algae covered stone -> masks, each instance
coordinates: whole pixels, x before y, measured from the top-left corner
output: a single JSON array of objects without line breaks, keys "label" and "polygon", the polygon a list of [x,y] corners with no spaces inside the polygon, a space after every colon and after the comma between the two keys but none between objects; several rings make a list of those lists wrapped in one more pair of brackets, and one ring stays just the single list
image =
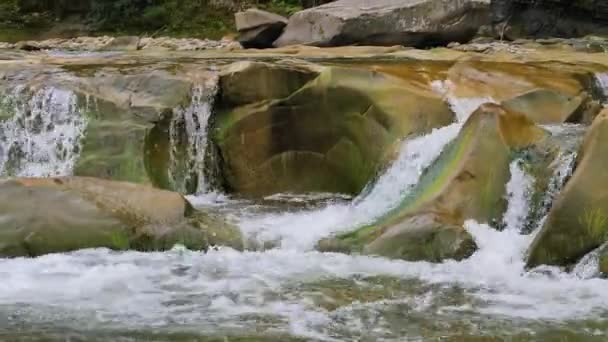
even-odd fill
[{"label": "algae covered stone", "polygon": [[543,65],[532,63],[465,61],[457,63],[449,70],[447,80],[450,95],[461,98],[486,98],[502,104],[505,108],[522,113],[536,123],[543,124],[554,124],[568,122],[580,122],[596,115],[600,108],[590,95],[594,76],[592,68],[575,68],[557,64],[546,63]]},{"label": "algae covered stone", "polygon": [[319,245],[320,250],[348,251],[411,260],[441,261],[445,259],[462,259],[471,255],[476,248],[473,239],[463,227],[465,220],[472,219],[482,223],[496,223],[501,217],[505,209],[505,185],[510,177],[509,165],[512,158],[512,151],[530,146],[544,139],[547,134],[522,114],[506,110],[498,105],[484,103],[466,122],[456,140],[450,143],[438,158],[422,175],[417,185],[402,201],[397,207],[374,223],[352,232],[322,241]]},{"label": "algae covered stone", "polygon": [[455,117],[442,98],[430,90],[406,79],[363,68],[330,66],[323,68],[318,75],[285,98],[258,101],[236,107],[220,110],[217,114],[214,125],[214,140],[219,149],[222,162],[222,174],[229,189],[238,193],[252,195],[262,195],[280,192],[307,192],[314,191],[358,194],[372,177],[385,158],[388,148],[398,140],[413,134],[420,134],[451,123]]},{"label": "algae covered stone", "polygon": [[608,138],[608,111],[604,110],[595,120],[585,138],[584,143],[579,154],[574,174],[556,200],[549,214],[545,223],[530,247],[527,264],[530,268],[542,264],[553,265],[569,265],[574,263],[590,251],[598,247],[608,239],[608,189],[605,185],[608,180],[608,146],[606,142]]}]

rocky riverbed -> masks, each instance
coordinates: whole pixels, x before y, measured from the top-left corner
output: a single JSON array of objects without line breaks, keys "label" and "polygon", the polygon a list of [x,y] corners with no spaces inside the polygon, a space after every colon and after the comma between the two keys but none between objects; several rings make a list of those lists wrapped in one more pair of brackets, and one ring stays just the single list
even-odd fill
[{"label": "rocky riverbed", "polygon": [[562,339],[600,341],[606,338],[605,245],[607,239],[604,152],[608,96],[608,60],[603,39],[590,37],[582,39],[522,40],[510,43],[484,40],[424,50],[401,47],[320,47],[296,46],[267,50],[214,48],[201,51],[150,49],[19,50],[0,49],[0,274],[0,337],[42,339],[201,340],[226,337],[238,340],[423,340],[512,339],[524,341]]}]

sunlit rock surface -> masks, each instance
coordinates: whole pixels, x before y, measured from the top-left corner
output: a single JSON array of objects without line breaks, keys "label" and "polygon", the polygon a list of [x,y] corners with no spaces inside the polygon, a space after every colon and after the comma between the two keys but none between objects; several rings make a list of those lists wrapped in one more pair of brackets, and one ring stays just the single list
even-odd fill
[{"label": "sunlit rock surface", "polygon": [[176,193],[130,183],[109,181],[92,178],[70,177],[66,178],[22,178],[0,181],[1,196],[0,201],[0,255],[4,257],[37,256],[50,253],[67,252],[88,248],[107,248],[120,250],[133,249],[148,251],[169,249],[178,243],[195,250],[203,250],[218,244],[240,248],[242,244],[238,230],[218,218],[202,213],[196,212],[182,196]]}]

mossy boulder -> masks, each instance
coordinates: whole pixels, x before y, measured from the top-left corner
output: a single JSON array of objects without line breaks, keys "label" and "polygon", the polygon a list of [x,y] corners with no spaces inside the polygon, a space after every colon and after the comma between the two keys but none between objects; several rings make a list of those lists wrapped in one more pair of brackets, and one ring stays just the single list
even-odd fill
[{"label": "mossy boulder", "polygon": [[[176,113],[191,104],[193,88],[206,82],[210,77],[205,74],[183,70],[172,72],[163,69],[151,70],[146,67],[118,71],[110,69],[91,70],[92,76],[86,76],[86,70],[80,70],[81,77],[73,81],[72,85],[81,97],[83,112],[87,119],[87,129],[82,141],[82,151],[73,171],[75,175],[141,183],[153,184],[162,188],[186,192],[184,176],[172,183],[163,181],[171,172],[170,165],[154,162],[163,159],[157,156],[164,151],[147,147],[157,145],[163,145],[164,141],[154,140],[156,136],[150,132],[155,128],[168,132],[170,123]],[[180,146],[182,152],[186,147]]]},{"label": "mossy boulder", "polygon": [[591,94],[594,74],[591,69],[582,67],[578,69],[556,64],[539,65],[531,63],[520,63],[467,61],[457,63],[448,71],[448,83],[450,94],[459,97],[488,97],[502,104],[505,108],[525,114],[536,123],[547,124],[590,121],[600,110],[599,104],[593,100]]},{"label": "mossy boulder", "polygon": [[260,101],[218,112],[215,119],[214,139],[219,149],[222,161],[222,173],[229,189],[235,192],[248,195],[263,195],[280,192],[307,192],[316,191],[355,194],[359,193],[376,172],[390,146],[398,140],[413,134],[420,134],[451,123],[455,118],[448,106],[437,94],[406,79],[363,68],[330,66],[324,68],[318,76],[285,98]]},{"label": "mossy boulder", "polygon": [[572,177],[567,183],[552,207],[545,223],[530,247],[527,262],[528,267],[534,267],[542,264],[553,265],[569,265],[574,263],[590,251],[598,247],[608,239],[608,189],[605,185],[608,180],[608,175],[606,171],[608,167],[608,146],[605,142],[608,137],[608,109],[598,115],[586,136],[581,150],[579,154],[575,171]]},{"label": "mossy boulder", "polygon": [[523,114],[509,111],[495,104],[484,104],[467,120],[456,140],[450,143],[435,162],[425,171],[416,187],[402,201],[400,205],[372,224],[346,234],[324,240],[319,243],[319,249],[327,251],[346,251],[411,260],[441,261],[445,259],[462,259],[471,255],[476,248],[473,239],[463,227],[464,221],[470,218],[482,223],[497,223],[505,210],[505,185],[510,179],[509,165],[514,150],[525,148],[545,139],[546,133],[535,125]]},{"label": "mossy boulder", "polygon": [[213,245],[226,245],[236,248],[243,248],[239,231],[219,217],[195,211],[180,194],[136,184],[83,177],[68,177],[70,178],[12,179],[0,181],[0,191],[3,195],[0,201],[0,257],[37,256],[49,253],[67,252],[85,248],[109,248],[118,250],[133,249],[149,251],[168,249],[178,243],[192,249],[204,250]]}]

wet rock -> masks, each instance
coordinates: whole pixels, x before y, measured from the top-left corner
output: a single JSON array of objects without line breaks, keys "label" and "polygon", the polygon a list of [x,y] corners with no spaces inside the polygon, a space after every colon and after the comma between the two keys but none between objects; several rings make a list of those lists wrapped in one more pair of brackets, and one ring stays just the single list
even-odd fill
[{"label": "wet rock", "polygon": [[[328,67],[323,69],[318,76],[284,98],[256,102],[218,112],[215,120],[214,139],[220,151],[222,163],[222,172],[229,188],[237,193],[253,195],[262,195],[283,192],[309,192],[313,191],[357,194],[374,175],[380,164],[385,161],[388,148],[399,139],[412,134],[417,134],[451,123],[454,117],[446,103],[428,87],[424,89],[415,81],[363,68]],[[295,72],[287,66],[286,74]]]},{"label": "wet rock", "polygon": [[[193,100],[192,89],[211,77],[198,70],[191,70],[190,74],[170,72],[162,69],[152,70],[147,68],[131,69],[129,73],[116,71],[111,68],[94,69],[90,76],[83,70],[83,77],[71,80],[69,85],[79,94],[81,113],[87,117],[86,130],[81,142],[81,152],[74,168],[74,175],[142,183],[151,183],[162,188],[187,192],[183,188],[175,184],[182,181],[177,175],[174,183],[164,182],[164,178],[172,176],[168,164],[161,163],[163,140],[153,135],[153,128],[158,127],[167,130],[174,114],[182,108],[187,108]],[[175,131],[184,131],[181,126]]]},{"label": "wet rock", "polygon": [[284,60],[277,63],[271,63],[251,61],[242,61],[234,63],[222,69],[220,73],[219,83],[221,90],[219,105],[227,107],[252,103],[267,100],[285,98],[319,75],[324,68],[319,65],[296,60]]},{"label": "wet rock", "polygon": [[379,0],[372,3],[362,0],[340,0],[321,6],[312,8],[296,13],[291,17],[283,35],[275,42],[275,46],[302,44],[318,46],[365,45],[382,45],[386,46],[397,45],[424,47],[447,44],[452,41],[465,42],[473,37],[481,25],[486,24],[490,1],[478,0],[443,1],[438,0],[411,1]]},{"label": "wet rock", "polygon": [[473,239],[463,227],[465,219],[473,219],[482,223],[497,223],[506,208],[505,197],[505,185],[510,178],[509,166],[514,150],[529,147],[545,139],[546,133],[521,114],[507,110],[495,104],[484,104],[468,119],[456,140],[448,145],[439,158],[425,171],[417,185],[399,206],[374,223],[352,232],[322,241],[318,247],[325,251],[347,251],[415,261],[422,260],[437,262],[447,259],[459,260],[470,256],[476,248]]},{"label": "wet rock", "polygon": [[545,124],[569,122],[582,122],[595,116],[600,108],[590,95],[594,74],[589,70],[583,68],[579,70],[559,66],[513,63],[500,63],[467,61],[456,63],[448,72],[447,92],[451,95],[461,98],[487,98],[515,111],[525,114],[536,123]]},{"label": "wet rock", "polygon": [[[70,174],[154,185],[176,191],[191,192],[197,182],[187,187],[185,179],[197,171],[191,170],[177,174],[170,166],[172,161],[163,159],[170,153],[169,140],[169,129],[175,137],[187,135],[184,119],[177,116],[190,108],[202,108],[214,99],[217,87],[217,75],[208,72],[204,66],[189,65],[173,66],[151,65],[120,67],[93,64],[73,65],[67,63],[60,68],[47,66],[6,71],[8,82],[0,82],[0,136],[10,136],[9,141],[3,142],[2,148],[14,151],[5,158],[0,158],[0,175],[5,176],[38,176]],[[191,149],[192,137],[179,140],[182,144],[175,143],[176,155],[183,150]],[[195,96],[194,89],[208,89],[212,94],[204,98]],[[64,161],[65,167],[57,169],[53,161]],[[160,130],[167,134],[161,136],[152,134]],[[27,165],[33,165],[35,173],[28,171]],[[163,181],[170,177],[174,180],[170,182]],[[199,110],[192,115],[204,112]]]},{"label": "wet rock", "polygon": [[102,247],[114,249],[161,250],[168,249],[178,243],[195,250],[204,250],[212,245],[225,244],[235,248],[242,248],[239,231],[219,218],[195,211],[180,194],[135,184],[80,177],[69,178],[17,179],[0,181],[0,190],[3,195],[0,199],[0,256],[6,257],[27,256],[37,256],[50,253],[66,252],[87,248],[98,248]]},{"label": "wet rock", "polygon": [[608,148],[605,142],[608,137],[608,111],[604,110],[594,121],[586,137],[578,157],[577,164],[574,174],[558,197],[551,209],[545,223],[530,247],[527,262],[528,267],[534,267],[542,264],[553,265],[571,265],[588,253],[608,240],[608,193],[603,185],[608,180],[606,175]]}]

